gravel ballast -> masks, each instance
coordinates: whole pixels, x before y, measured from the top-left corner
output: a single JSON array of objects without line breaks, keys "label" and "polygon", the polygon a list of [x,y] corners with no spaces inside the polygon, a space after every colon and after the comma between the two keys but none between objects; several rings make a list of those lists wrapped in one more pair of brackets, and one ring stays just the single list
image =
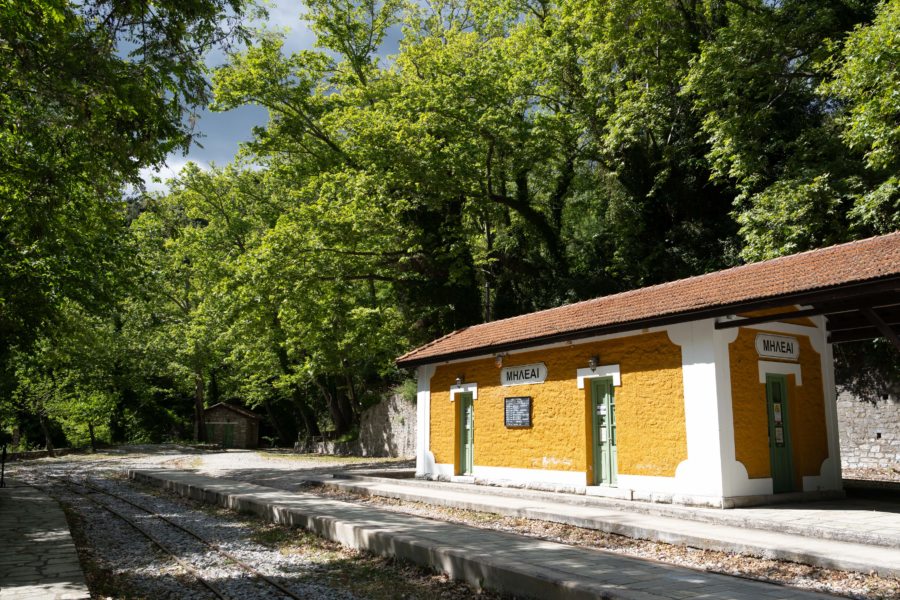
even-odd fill
[{"label": "gravel ballast", "polygon": [[[53,495],[65,509],[93,598],[203,599],[216,597],[174,559],[134,530],[131,526],[97,504],[108,506],[138,524],[229,598],[267,599],[286,598],[285,594],[253,576],[203,543],[124,501],[74,485],[66,480],[85,483],[115,494],[163,516],[199,535],[303,598],[330,600],[352,600],[358,598],[470,598],[480,593],[434,573],[346,549],[308,534],[282,527],[273,527],[245,516],[200,505],[131,483],[121,475],[123,467],[156,468],[166,463],[196,460],[196,456],[173,453],[167,456],[85,457],[32,461],[16,465],[16,477]],[[494,594],[482,594],[486,598],[502,598]]]}]

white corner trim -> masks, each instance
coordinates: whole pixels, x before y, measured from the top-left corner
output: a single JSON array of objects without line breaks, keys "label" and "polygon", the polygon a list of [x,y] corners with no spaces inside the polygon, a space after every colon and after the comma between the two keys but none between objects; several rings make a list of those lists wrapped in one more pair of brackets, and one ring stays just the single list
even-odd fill
[{"label": "white corner trim", "polygon": [[614,386],[621,386],[620,366],[617,364],[599,366],[593,371],[589,368],[579,368],[576,373],[577,381],[577,389],[584,389],[584,380],[589,379],[603,377],[612,377]]},{"label": "white corner trim", "polygon": [[455,401],[455,395],[459,393],[472,393],[473,399],[474,400],[478,398],[477,389],[477,383],[466,383],[458,385],[452,385],[450,388],[450,401],[453,402]]},{"label": "white corner trim", "polygon": [[431,401],[430,382],[436,370],[435,365],[425,365],[417,368],[417,422],[416,437],[417,441],[416,462],[416,476],[426,476],[434,472],[434,457],[430,450],[430,431]]},{"label": "white corner trim", "polygon": [[826,475],[824,470],[826,463],[832,470],[830,476],[840,485],[842,481],[841,474],[841,463],[835,380],[834,375],[834,367],[833,346],[829,343],[824,343],[824,351],[821,355],[821,368],[823,379],[822,383],[823,387],[826,428],[829,451],[829,459],[823,463],[821,475]]},{"label": "white corner trim", "polygon": [[435,463],[430,479],[436,479],[440,480],[442,479],[448,481],[455,475],[455,468],[453,463]]},{"label": "white corner trim", "polygon": [[766,373],[770,374],[795,375],[796,383],[797,386],[802,386],[802,378],[801,365],[793,363],[786,363],[770,361],[763,361],[758,361],[759,377],[759,383],[766,384]]},{"label": "white corner trim", "polygon": [[842,481],[840,477],[840,470],[835,468],[835,462],[831,457],[825,458],[820,468],[820,475],[816,476],[802,476],[802,492],[812,491],[835,490],[842,490]]},{"label": "white corner trim", "polygon": [[683,486],[680,492],[721,498],[723,494],[721,438],[723,434],[719,421],[721,410],[717,393],[716,350],[717,334],[712,319],[669,325],[668,332],[670,341],[680,347],[681,379],[684,398],[684,420],[687,439],[687,460],[681,462],[676,469],[675,477]]}]

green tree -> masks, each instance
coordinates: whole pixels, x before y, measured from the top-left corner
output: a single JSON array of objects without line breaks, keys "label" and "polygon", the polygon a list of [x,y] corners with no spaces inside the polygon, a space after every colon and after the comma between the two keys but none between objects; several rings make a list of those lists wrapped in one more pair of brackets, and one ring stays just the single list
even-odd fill
[{"label": "green tree", "polygon": [[[204,171],[191,165],[172,182],[167,193],[122,204],[122,189],[146,166],[190,140],[190,109],[208,99],[199,53],[238,23],[218,18],[244,8],[235,2],[198,0],[187,5],[3,4],[0,58],[10,77],[1,82],[2,146],[0,276],[0,363],[27,410],[46,415],[48,435],[58,423],[74,439],[106,430],[95,418],[113,403],[108,436],[118,438],[152,430],[148,414],[173,425],[193,414],[197,437],[203,437],[202,409],[221,398],[265,410],[282,443],[328,431],[347,435],[377,392],[400,378],[391,360],[411,343],[421,343],[458,327],[894,229],[898,223],[898,1],[724,0],[445,0],[434,2],[314,0],[306,16],[319,48],[286,56],[279,35],[264,32],[213,74],[215,108],[225,110],[253,102],[268,109],[270,118],[231,166]],[[70,361],[46,348],[71,348],[81,338],[117,351],[102,364],[74,352]],[[74,76],[48,79],[45,64],[62,64]],[[385,56],[385,41],[400,34],[397,54]],[[74,64],[87,52],[89,69]]]},{"label": "green tree", "polygon": [[29,0],[24,2],[0,1],[0,236],[0,366],[5,393],[16,386],[11,352],[26,352],[60,320],[64,304],[74,301],[92,315],[111,311],[118,293],[119,277],[128,261],[122,245],[126,232],[122,194],[128,185],[140,185],[140,168],[160,163],[173,149],[186,149],[193,138],[190,111],[206,102],[209,90],[202,56],[207,49],[243,35],[240,23],[244,0],[202,0],[125,3],[99,0],[77,3],[60,0]]},{"label": "green tree", "polygon": [[832,77],[820,86],[819,91],[826,98],[833,97],[842,103],[836,119],[843,140],[851,150],[863,155],[865,170],[860,174],[850,215],[855,235],[886,233],[900,229],[900,139],[900,35],[900,1],[881,1],[872,24],[860,25],[850,34],[833,63]]},{"label": "green tree", "polygon": [[[833,68],[831,78],[820,85],[821,96],[839,101],[840,110],[836,112],[836,124],[842,139],[852,152],[862,155],[863,169],[858,173],[853,196],[853,205],[848,214],[851,235],[862,237],[900,230],[900,82],[900,1],[880,2],[873,22],[856,27],[827,66]],[[874,400],[895,389],[900,381],[900,353],[888,340],[880,339],[872,343],[855,343],[838,346],[836,353],[837,378],[860,398]]]},{"label": "green tree", "polygon": [[[470,323],[722,266],[731,259],[735,228],[727,211],[733,197],[728,186],[712,182],[704,156],[709,148],[697,139],[701,121],[690,111],[690,100],[677,93],[696,49],[708,29],[693,26],[706,15],[700,6],[686,12],[669,2],[516,3],[444,2],[423,6],[325,1],[314,3],[308,16],[324,50],[283,56],[278,38],[270,35],[216,73],[216,102],[222,110],[250,102],[269,108],[270,123],[245,150],[257,160],[303,187],[306,180],[351,180],[371,185],[369,195],[392,206],[390,225],[404,231],[387,245],[398,257],[392,283],[405,314],[422,326],[418,340]],[[404,30],[398,55],[385,60],[377,52],[387,25],[399,19]]]},{"label": "green tree", "polygon": [[142,338],[158,357],[166,357],[155,366],[160,370],[159,375],[168,375],[179,391],[193,397],[194,440],[205,441],[206,433],[204,422],[205,395],[211,372],[222,359],[217,352],[216,338],[221,334],[223,326],[216,312],[208,309],[210,299],[226,265],[210,237],[220,235],[219,231],[208,226],[211,215],[202,207],[198,207],[199,198],[211,198],[219,190],[210,190],[210,195],[199,195],[192,183],[206,177],[194,166],[188,166],[169,195],[148,199],[140,216],[130,225],[145,272],[141,293],[142,302],[130,316],[145,324],[144,328],[129,330]]},{"label": "green tree", "polygon": [[52,328],[36,340],[29,352],[16,352],[13,357],[16,379],[16,387],[12,395],[14,406],[20,413],[37,416],[46,447],[52,450],[54,433],[59,427],[70,444],[81,445],[88,443],[96,450],[98,438],[109,440],[109,418],[116,392],[113,369],[119,349],[114,330],[109,322],[85,313],[75,302],[66,302],[61,308],[60,317]]},{"label": "green tree", "polygon": [[726,3],[722,25],[703,46],[686,79],[685,92],[696,98],[693,109],[702,115],[704,132],[711,146],[707,156],[717,180],[733,182],[737,190],[733,214],[740,225],[743,244],[742,255],[746,260],[757,260],[845,241],[848,237],[847,218],[861,183],[862,164],[859,153],[845,151],[835,121],[835,102],[817,92],[828,75],[827,65],[833,45],[841,43],[850,29],[870,17],[873,3],[817,2],[794,0],[787,2]]}]

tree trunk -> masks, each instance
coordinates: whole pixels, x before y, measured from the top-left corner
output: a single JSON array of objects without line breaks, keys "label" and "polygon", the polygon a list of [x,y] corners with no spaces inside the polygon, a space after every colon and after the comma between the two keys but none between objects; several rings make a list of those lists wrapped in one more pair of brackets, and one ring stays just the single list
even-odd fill
[{"label": "tree trunk", "polygon": [[[492,290],[494,278],[494,265],[489,261],[487,265],[484,269],[483,302],[483,322],[489,322],[493,320]],[[485,216],[484,231],[485,235],[486,255],[488,259],[494,258],[494,246],[493,242],[494,238],[489,219]]]},{"label": "tree trunk", "polygon": [[194,440],[198,442],[207,442],[207,438],[205,426],[204,403],[204,381],[201,374],[195,374],[195,388],[194,405],[195,415]]},{"label": "tree trunk", "polygon": [[92,453],[96,453],[97,449],[96,444],[95,432],[93,423],[89,421],[88,424],[88,428],[90,440],[90,444]]},{"label": "tree trunk", "polygon": [[344,408],[349,408],[346,391],[338,389],[331,397],[329,404],[329,408],[335,428],[335,432],[338,437],[349,432],[352,428],[352,415],[349,419]]},{"label": "tree trunk", "polygon": [[39,420],[40,426],[45,438],[45,446],[47,451],[52,455],[55,449],[53,445],[49,428],[47,421],[46,415],[41,411],[39,415]]},{"label": "tree trunk", "polygon": [[216,368],[212,368],[210,374],[210,382],[209,389],[210,405],[212,406],[219,403],[221,395],[218,383],[217,370]]},{"label": "tree trunk", "polygon": [[[322,435],[318,426],[316,415],[304,398],[301,390],[295,382],[291,386],[291,398],[295,406],[301,417],[308,436],[317,436]],[[284,375],[292,375],[293,370],[286,350],[284,346],[281,342],[285,337],[279,318],[278,313],[273,311],[271,318],[271,323],[275,336],[275,343],[273,349],[278,359],[281,370]]]},{"label": "tree trunk", "polygon": [[292,399],[304,425],[308,437],[315,436],[321,436],[321,431],[318,425],[315,413],[303,398],[301,390],[294,385],[292,388]]},{"label": "tree trunk", "polygon": [[326,401],[335,431],[336,435],[340,436],[346,433],[352,429],[353,421],[352,409],[349,404],[346,393],[339,388],[336,383],[332,385],[327,378],[324,384],[316,378],[316,384]]},{"label": "tree trunk", "polygon": [[358,421],[358,416],[361,410],[361,403],[356,393],[351,374],[345,369],[344,373],[347,387],[347,395],[342,400],[340,408],[351,429]]},{"label": "tree trunk", "polygon": [[275,430],[278,437],[281,443],[286,445],[291,444],[296,440],[291,440],[285,431],[280,419],[276,415],[272,407],[271,401],[265,400],[263,404],[270,422]]}]

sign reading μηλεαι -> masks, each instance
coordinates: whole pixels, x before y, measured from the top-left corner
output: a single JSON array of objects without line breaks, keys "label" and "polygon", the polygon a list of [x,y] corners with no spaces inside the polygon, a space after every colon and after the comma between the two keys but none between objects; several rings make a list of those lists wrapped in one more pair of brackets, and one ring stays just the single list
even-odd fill
[{"label": "sign reading \u03bc\u03b7\u03bb\u03b5\u03b1\u03b9", "polygon": [[796,360],[799,356],[799,344],[797,339],[793,337],[776,335],[772,334],[761,333],[756,336],[755,344],[758,355],[762,357],[790,360]]},{"label": "sign reading \u03bc\u03b7\u03bb\u03b5\u03b1\u03b9", "polygon": [[545,363],[535,363],[531,364],[508,367],[501,369],[501,385],[505,386],[542,383],[546,380],[547,370]]}]

